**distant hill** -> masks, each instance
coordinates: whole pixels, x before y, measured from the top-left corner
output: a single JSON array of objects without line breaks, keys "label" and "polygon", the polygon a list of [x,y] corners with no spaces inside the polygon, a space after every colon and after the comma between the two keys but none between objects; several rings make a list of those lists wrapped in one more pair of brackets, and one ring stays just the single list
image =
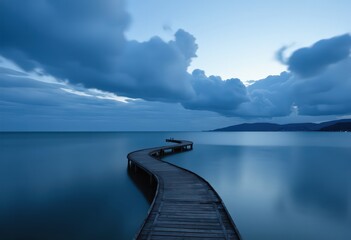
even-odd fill
[{"label": "distant hill", "polygon": [[338,122],[340,123],[336,123],[332,125],[324,127],[321,128],[320,131],[339,131],[337,132],[344,131],[351,132],[351,122]]},{"label": "distant hill", "polygon": [[230,126],[223,128],[216,129],[212,131],[351,131],[351,119],[344,119],[342,120],[338,120],[319,123],[296,123],[286,124],[264,123],[247,123],[236,125]]}]

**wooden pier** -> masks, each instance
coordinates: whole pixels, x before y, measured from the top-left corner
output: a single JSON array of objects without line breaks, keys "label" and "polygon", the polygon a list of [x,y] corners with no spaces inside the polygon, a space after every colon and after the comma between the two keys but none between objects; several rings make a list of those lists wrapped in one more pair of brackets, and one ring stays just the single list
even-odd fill
[{"label": "wooden pier", "polygon": [[133,152],[128,154],[128,166],[138,174],[138,172],[147,173],[151,184],[157,182],[157,187],[156,192],[148,213],[140,229],[134,239],[241,239],[233,221],[219,196],[207,181],[196,174],[190,171],[161,160],[165,156],[192,150],[193,146],[193,142],[170,139],[165,141],[176,143],[172,145],[141,150]]}]

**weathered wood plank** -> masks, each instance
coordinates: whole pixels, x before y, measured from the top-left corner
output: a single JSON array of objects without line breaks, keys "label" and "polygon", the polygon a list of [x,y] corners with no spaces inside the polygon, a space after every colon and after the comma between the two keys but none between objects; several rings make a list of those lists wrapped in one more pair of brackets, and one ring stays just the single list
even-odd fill
[{"label": "weathered wood plank", "polygon": [[178,143],[174,145],[141,150],[128,154],[129,166],[133,166],[139,169],[135,172],[141,171],[145,172],[157,180],[157,190],[148,214],[143,224],[135,238],[138,239],[240,239],[240,235],[236,227],[219,196],[209,183],[194,173],[161,160],[159,158],[173,154],[192,150],[193,143],[188,141],[170,140],[167,141]]}]

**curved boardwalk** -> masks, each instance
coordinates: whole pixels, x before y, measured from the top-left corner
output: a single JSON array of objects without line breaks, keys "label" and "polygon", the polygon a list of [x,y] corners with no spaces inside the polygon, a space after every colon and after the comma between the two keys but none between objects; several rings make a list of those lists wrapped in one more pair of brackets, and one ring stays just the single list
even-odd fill
[{"label": "curved boardwalk", "polygon": [[177,143],[173,145],[147,149],[136,151],[128,154],[128,163],[130,168],[135,168],[137,172],[140,171],[147,172],[150,176],[150,181],[157,181],[157,188],[156,193],[148,214],[141,228],[135,238],[138,239],[240,239],[240,236],[231,218],[219,196],[207,181],[194,173],[161,160],[161,157],[181,152],[192,150],[193,143],[188,141],[172,140],[165,141]]}]

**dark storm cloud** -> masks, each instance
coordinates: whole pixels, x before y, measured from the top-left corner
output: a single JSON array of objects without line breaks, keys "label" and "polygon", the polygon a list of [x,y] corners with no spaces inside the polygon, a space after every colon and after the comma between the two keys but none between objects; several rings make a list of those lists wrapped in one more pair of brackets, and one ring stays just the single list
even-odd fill
[{"label": "dark storm cloud", "polygon": [[[203,70],[195,70],[191,75],[187,71],[198,49],[195,37],[181,29],[175,32],[173,40],[165,41],[157,36],[143,42],[127,40],[124,34],[131,21],[125,10],[124,0],[78,0],[74,1],[64,0],[0,0],[0,55],[13,61],[26,71],[41,70],[46,74],[65,80],[72,84],[90,89],[95,89],[131,98],[171,103],[175,103],[187,109],[211,111],[222,115],[248,118],[289,116],[295,108],[301,115],[314,115],[347,114],[351,113],[350,102],[351,83],[350,74],[351,64],[350,58],[351,36],[347,34],[319,41],[310,47],[298,49],[290,57],[284,58],[285,47],[281,48],[276,55],[277,59],[288,65],[289,72],[259,80],[247,87],[238,79],[223,80],[217,76],[206,76]],[[15,102],[26,97],[28,101],[37,99],[32,105],[56,104],[54,98],[41,102],[46,91],[50,92],[50,88],[28,88],[28,94],[21,93],[25,88],[3,87],[2,95],[6,95],[8,101]],[[57,98],[66,97],[70,93],[55,90],[52,94],[58,93]],[[139,105],[128,104],[128,107],[138,108]],[[97,100],[89,98],[89,103]],[[105,101],[97,101],[105,104]]]},{"label": "dark storm cloud", "polygon": [[307,77],[315,75],[319,73],[323,70],[329,65],[340,61],[350,56],[351,42],[351,37],[348,33],[344,35],[338,36],[328,39],[324,39],[317,42],[310,47],[303,48],[299,49],[292,54],[288,60],[287,63],[291,71],[296,73],[302,77]]},{"label": "dark storm cloud", "polygon": [[188,79],[189,75],[186,71],[192,57],[196,56],[196,49],[195,38],[181,29],[176,32],[174,41],[166,42],[157,37],[145,42],[127,41],[123,35],[130,20],[129,16],[124,10],[124,1],[117,0],[91,1],[93,0],[61,1],[41,0],[33,1],[5,0],[0,2],[0,54],[14,61],[26,70],[41,68],[47,73],[61,79],[66,79],[72,83],[82,84],[89,88],[95,88],[120,94],[130,97],[141,98],[149,100],[178,101],[190,96],[192,92]]},{"label": "dark storm cloud", "polygon": [[86,72],[88,68],[92,67],[94,69],[102,71],[109,65],[109,59],[119,53],[123,48],[125,43],[124,32],[129,22],[129,16],[124,10],[124,3],[121,1],[103,0],[105,1],[82,0],[74,1],[64,0],[60,1],[50,0],[20,1],[22,0],[4,0],[0,2],[0,29],[1,33],[0,44],[1,52],[4,56],[14,60],[22,67],[28,70],[37,67],[42,67],[51,73],[60,77],[72,77],[74,70]]},{"label": "dark storm cloud", "polygon": [[302,79],[296,79],[293,83],[293,91],[295,102],[299,109],[299,114],[304,115],[308,115],[315,116],[322,115],[351,114],[351,104],[350,106],[351,98],[351,58],[349,57],[341,61],[328,67],[325,71],[313,77]]},{"label": "dark storm cloud", "polygon": [[251,85],[247,87],[249,101],[243,103],[236,109],[235,114],[240,116],[247,117],[277,117],[286,116],[290,114],[292,110],[293,101],[293,96],[291,92],[291,73],[284,72],[279,75],[275,76],[268,76],[267,78],[257,81]]},{"label": "dark storm cloud", "polygon": [[[62,83],[54,83],[41,82],[24,73],[0,67],[0,131],[78,131],[141,131],[146,129],[150,131],[157,130],[197,130],[210,129],[216,126],[228,125],[231,121],[214,113],[202,111],[193,111],[184,109],[180,104],[156,102],[150,102],[142,100],[131,100],[124,102],[117,101],[108,94],[94,90],[84,88]],[[203,119],[209,119],[204,122]]]},{"label": "dark storm cloud", "polygon": [[[346,115],[351,114],[351,70],[351,58],[348,56],[343,59],[323,67],[323,71],[315,72],[313,76],[305,77],[292,73],[283,73],[278,76],[270,76],[265,79],[260,80],[247,87],[248,94],[250,98],[250,101],[242,103],[234,113],[240,116],[265,117],[287,116],[291,114],[295,108],[297,114],[308,116],[337,115]],[[330,49],[325,49],[325,51],[330,52]],[[340,46],[336,46],[337,52]],[[321,51],[320,55],[325,55]]]},{"label": "dark storm cloud", "polygon": [[26,70],[41,69],[45,72],[58,78],[67,80],[71,83],[80,84],[88,88],[94,88],[115,93],[128,97],[139,98],[152,101],[179,102],[188,108],[214,111],[224,114],[227,110],[232,110],[247,98],[245,88],[239,79],[232,79],[224,82],[218,78],[212,77],[208,78],[190,75],[187,71],[192,59],[196,56],[197,46],[194,36],[181,29],[175,32],[173,40],[166,42],[158,37],[154,37],[144,42],[130,41],[125,40],[124,34],[129,22],[129,16],[124,10],[124,1],[100,1],[95,5],[96,1],[57,1],[43,0],[30,2],[15,0],[0,2],[1,19],[0,28],[3,36],[0,41],[0,50],[2,55],[14,61]]},{"label": "dark storm cloud", "polygon": [[189,81],[190,75],[186,72],[191,60],[195,53],[197,48],[194,37],[188,33],[182,30],[178,30],[175,35],[175,41],[165,42],[158,37],[154,37],[145,42],[140,42],[132,41],[128,42],[123,52],[115,60],[114,64],[115,68],[114,76],[109,80],[105,82],[106,86],[97,86],[101,89],[109,91],[113,90],[115,92],[122,95],[135,98],[142,98],[148,100],[170,101],[177,102],[190,97],[193,93],[192,87]]},{"label": "dark storm cloud", "polygon": [[206,110],[215,112],[219,113],[223,115],[233,115],[233,111],[242,103],[248,101],[248,97],[247,93],[246,88],[242,82],[238,79],[230,79],[223,81],[220,77],[216,76],[211,76],[207,77],[204,71],[198,69],[193,71],[191,81],[195,92],[194,96],[190,99],[181,103],[186,109],[202,110]]},{"label": "dark storm cloud", "polygon": [[285,51],[290,47],[286,46],[282,46],[281,48],[276,51],[275,55],[275,59],[279,62],[283,64],[286,64],[287,61],[285,56],[284,55]]},{"label": "dark storm cloud", "polygon": [[244,102],[238,106],[233,113],[234,116],[250,117],[277,117],[288,116],[297,110],[296,114],[308,116],[335,115],[345,115],[351,113],[351,109],[350,105],[351,99],[351,63],[350,53],[351,45],[351,37],[348,33],[343,35],[324,40],[320,40],[308,48],[302,48],[295,51],[289,58],[285,58],[283,54],[287,47],[283,47],[276,53],[276,57],[280,62],[288,64],[290,72],[285,72],[276,76],[270,76],[264,79],[258,81],[247,87],[249,101]]}]

